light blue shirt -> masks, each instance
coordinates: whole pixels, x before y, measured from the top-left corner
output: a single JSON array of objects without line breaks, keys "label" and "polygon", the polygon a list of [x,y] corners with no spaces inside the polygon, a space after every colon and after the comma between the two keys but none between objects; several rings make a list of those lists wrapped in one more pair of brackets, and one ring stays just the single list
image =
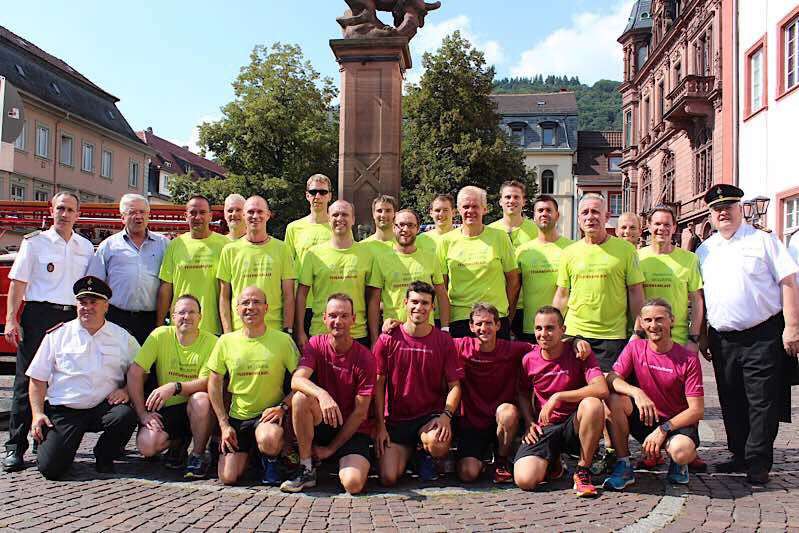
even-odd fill
[{"label": "light blue shirt", "polygon": [[154,311],[156,307],[156,299],[160,282],[159,277],[160,266],[169,240],[160,234],[149,231],[141,247],[137,248],[124,229],[104,240],[99,246],[89,265],[87,275],[95,276],[106,281],[112,290],[111,304],[120,309],[128,311]]}]

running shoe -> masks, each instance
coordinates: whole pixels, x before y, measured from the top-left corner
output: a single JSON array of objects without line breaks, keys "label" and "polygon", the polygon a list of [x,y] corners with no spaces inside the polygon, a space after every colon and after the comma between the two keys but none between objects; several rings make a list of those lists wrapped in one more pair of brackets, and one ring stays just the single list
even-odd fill
[{"label": "running shoe", "polygon": [[575,473],[573,477],[574,484],[573,487],[578,497],[593,497],[597,496],[597,491],[595,486],[593,485],[589,468],[578,465]]},{"label": "running shoe", "polygon": [[671,460],[668,470],[667,478],[670,483],[683,485],[687,485],[689,482],[689,472],[688,465],[680,465]]},{"label": "running shoe", "polygon": [[643,455],[639,460],[636,465],[636,469],[654,470],[659,466],[665,464],[665,459],[661,450],[658,456],[654,457],[647,455]]},{"label": "running shoe", "polygon": [[692,462],[688,464],[689,471],[696,473],[702,473],[708,471],[708,466],[706,462],[697,454],[695,458]]},{"label": "running shoe", "polygon": [[599,475],[612,472],[614,466],[616,461],[616,451],[612,448],[606,448],[603,454],[599,455],[599,453],[596,454],[590,469],[591,474],[595,475]]},{"label": "running shoe", "polygon": [[202,455],[190,454],[184,475],[184,479],[205,479],[207,476],[210,463],[210,454],[206,451]]},{"label": "running shoe", "polygon": [[284,481],[280,486],[281,491],[289,493],[297,493],[302,491],[307,488],[312,488],[316,486],[317,482],[317,473],[315,468],[308,469],[304,466],[300,464],[300,468],[294,478]]},{"label": "running shoe", "polygon": [[635,474],[632,465],[627,462],[617,461],[612,472],[611,476],[605,479],[603,486],[604,488],[616,491],[620,491],[630,485],[635,484]]},{"label": "running shoe", "polygon": [[261,482],[263,485],[275,486],[280,484],[282,480],[278,468],[278,462],[277,458],[269,457],[261,455],[261,462],[263,470],[263,474]]},{"label": "running shoe", "polygon": [[507,460],[500,460],[495,463],[493,482],[496,484],[502,484],[509,483],[513,482],[513,475],[508,464]]},{"label": "running shoe", "polygon": [[418,474],[421,481],[426,482],[434,481],[438,479],[438,472],[433,458],[428,453],[422,452],[419,457]]}]

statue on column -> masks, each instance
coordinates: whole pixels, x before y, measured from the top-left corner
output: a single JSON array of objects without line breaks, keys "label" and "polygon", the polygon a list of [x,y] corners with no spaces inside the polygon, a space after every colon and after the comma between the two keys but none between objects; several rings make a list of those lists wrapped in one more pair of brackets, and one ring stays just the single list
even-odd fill
[{"label": "statue on column", "polygon": [[[345,14],[337,19],[343,30],[343,38],[380,38],[404,36],[410,41],[424,25],[425,18],[429,12],[440,8],[442,2],[426,2],[422,0],[345,0],[349,7]],[[386,25],[377,18],[377,11],[391,12],[393,16],[394,26]]]}]

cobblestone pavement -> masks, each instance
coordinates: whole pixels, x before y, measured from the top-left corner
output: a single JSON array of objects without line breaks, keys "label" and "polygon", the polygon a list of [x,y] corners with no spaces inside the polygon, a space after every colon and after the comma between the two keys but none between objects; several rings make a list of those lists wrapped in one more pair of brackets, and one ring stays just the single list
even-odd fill
[{"label": "cobblestone pavement", "polygon": [[[638,483],[622,493],[603,492],[595,501],[574,498],[569,481],[562,480],[535,492],[527,493],[511,487],[498,488],[486,482],[461,488],[451,477],[423,489],[414,479],[407,479],[395,490],[384,492],[375,480],[370,480],[368,494],[356,497],[341,495],[334,477],[324,478],[319,487],[305,495],[283,495],[277,490],[252,483],[233,488],[222,487],[216,480],[189,483],[132,452],[118,466],[116,476],[97,475],[93,470],[92,439],[87,437],[69,478],[60,482],[45,481],[33,467],[16,474],[0,474],[0,531],[228,531],[440,531],[559,530],[644,532],[664,529],[670,531],[799,531],[799,431],[796,424],[782,426],[777,442],[772,480],[765,488],[751,489],[741,475],[693,474],[689,487],[670,487],[663,473],[638,472]],[[707,417],[701,426],[702,456],[711,464],[728,459],[711,367],[705,364]],[[799,417],[799,389],[794,390],[794,417]]]}]

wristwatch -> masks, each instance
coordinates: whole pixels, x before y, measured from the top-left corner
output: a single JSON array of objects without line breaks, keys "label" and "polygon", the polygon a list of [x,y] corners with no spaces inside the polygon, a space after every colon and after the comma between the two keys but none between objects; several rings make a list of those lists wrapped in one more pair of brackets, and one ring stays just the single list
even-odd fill
[{"label": "wristwatch", "polygon": [[449,409],[445,409],[442,414],[446,415],[449,419],[452,419],[454,415],[453,414]]},{"label": "wristwatch", "polygon": [[285,412],[287,412],[289,409],[288,405],[285,402],[281,401],[279,405],[280,408]]},{"label": "wristwatch", "polygon": [[444,332],[448,332],[450,331],[450,327],[448,325],[440,327],[442,328],[439,329]]},{"label": "wristwatch", "polygon": [[283,332],[289,334],[289,335],[293,335],[293,328],[289,327],[284,327],[283,330]]},{"label": "wristwatch", "polygon": [[688,338],[689,340],[694,343],[698,343],[700,339],[700,335],[690,334],[689,333]]},{"label": "wristwatch", "polygon": [[658,427],[666,434],[668,434],[671,430],[672,432],[672,425],[670,421],[667,421],[663,423]]},{"label": "wristwatch", "polygon": [[182,390],[182,386],[181,382],[175,382],[175,395],[179,395],[180,394]]}]

